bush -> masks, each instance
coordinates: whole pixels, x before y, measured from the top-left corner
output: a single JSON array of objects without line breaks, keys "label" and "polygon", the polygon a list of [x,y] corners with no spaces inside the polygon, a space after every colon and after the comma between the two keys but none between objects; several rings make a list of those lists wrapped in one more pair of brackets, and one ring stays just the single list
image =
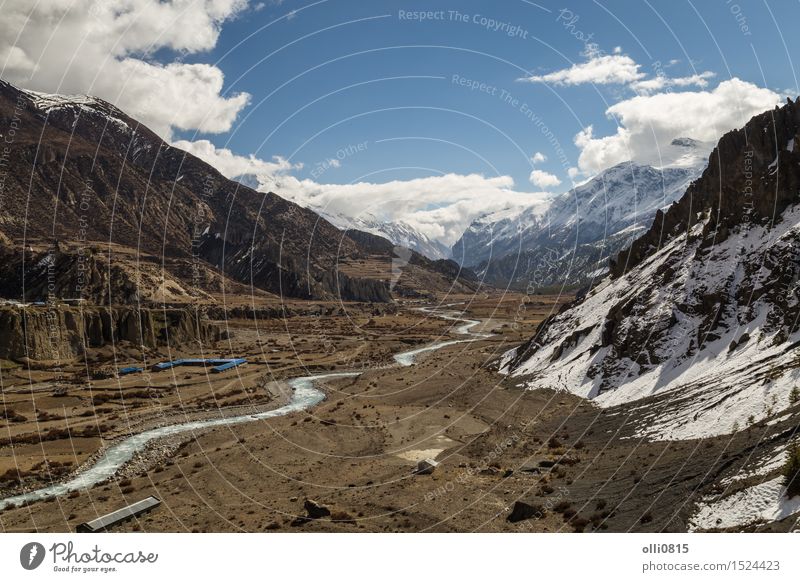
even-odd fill
[{"label": "bush", "polygon": [[571,503],[567,501],[562,501],[558,503],[553,507],[554,511],[558,513],[563,513],[571,508]]},{"label": "bush", "polygon": [[331,521],[338,522],[350,524],[355,524],[355,519],[351,515],[346,512],[342,511],[334,511],[331,515]]},{"label": "bush", "polygon": [[790,446],[787,455],[787,459],[782,469],[783,483],[786,488],[788,498],[800,495],[800,446],[796,444]]},{"label": "bush", "polygon": [[797,386],[794,386],[790,392],[789,398],[790,404],[794,405],[795,404],[799,402],[800,402],[800,388],[799,390]]},{"label": "bush", "polygon": [[12,408],[5,408],[0,410],[0,419],[5,419],[11,422],[26,422],[28,419],[24,416],[18,413]]},{"label": "bush", "polygon": [[570,524],[573,528],[576,533],[580,533],[584,531],[586,526],[589,524],[589,520],[583,517],[577,516],[570,520]]}]

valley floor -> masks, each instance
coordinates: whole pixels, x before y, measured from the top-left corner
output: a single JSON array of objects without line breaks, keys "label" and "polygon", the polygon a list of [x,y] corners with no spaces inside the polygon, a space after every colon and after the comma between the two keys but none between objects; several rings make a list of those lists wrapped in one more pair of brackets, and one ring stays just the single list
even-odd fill
[{"label": "valley floor", "polygon": [[[4,404],[26,420],[2,421],[2,435],[16,444],[0,446],[0,475],[18,466],[28,489],[59,472],[66,474],[121,436],[165,423],[279,406],[287,398],[285,379],[303,374],[364,368],[362,375],[325,382],[326,400],[308,411],[251,423],[217,428],[155,444],[111,480],[83,492],[0,511],[0,531],[73,531],[76,525],[153,494],[164,502],[160,509],[116,528],[120,531],[491,531],[687,531],[698,514],[698,502],[711,507],[714,496],[733,494],[764,478],[745,471],[775,451],[796,418],[755,426],[736,435],[691,441],[653,442],[637,437],[637,407],[602,409],[562,391],[525,391],[492,367],[499,355],[531,335],[537,324],[567,299],[550,296],[488,296],[454,298],[452,308],[483,322],[473,330],[493,334],[480,340],[455,344],[422,357],[415,366],[395,366],[391,355],[414,346],[459,337],[452,333],[457,323],[423,314],[412,303],[393,311],[338,308],[323,318],[309,313],[267,321],[231,321],[232,340],[215,350],[249,358],[248,365],[231,373],[209,376],[204,369],[184,368],[151,374],[148,384],[162,396],[147,395],[143,374],[70,385],[66,396],[52,397],[52,372],[24,368],[3,369]],[[332,515],[308,521],[304,504],[307,498],[328,508]],[[777,522],[749,529],[786,531],[796,527],[795,518],[777,516]],[[417,461],[434,457],[440,464],[431,475],[414,474]],[[530,505],[528,519],[508,521],[517,500]],[[68,427],[72,435],[41,442],[32,436]],[[730,526],[707,509],[703,529]],[[0,499],[18,490],[20,484],[0,483]],[[191,354],[150,353],[152,362]],[[113,354],[99,350],[92,364],[106,364]],[[100,435],[74,436],[97,424],[104,425]]]}]

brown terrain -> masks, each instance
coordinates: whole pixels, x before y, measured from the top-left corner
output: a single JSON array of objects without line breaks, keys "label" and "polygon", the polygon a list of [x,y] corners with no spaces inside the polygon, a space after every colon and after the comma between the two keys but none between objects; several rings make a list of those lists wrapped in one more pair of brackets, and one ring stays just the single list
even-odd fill
[{"label": "brown terrain", "polygon": [[[483,323],[474,330],[493,333],[491,338],[456,344],[423,356],[416,365],[401,368],[390,359],[394,352],[453,337],[453,322],[422,314],[413,303],[377,309],[362,305],[298,304],[294,315],[282,318],[228,321],[229,338],[208,346],[208,353],[248,356],[247,366],[215,376],[198,367],[86,381],[87,364],[90,371],[143,362],[140,354],[128,344],[89,351],[89,355],[61,365],[60,378],[54,379],[53,364],[3,366],[6,410],[13,409],[0,459],[4,495],[63,478],[117,438],[164,423],[255,412],[278,406],[286,397],[285,378],[323,371],[365,369],[359,377],[325,381],[325,401],[305,412],[164,439],[149,446],[112,479],[83,491],[1,511],[0,526],[5,531],[72,531],[78,524],[153,494],[163,501],[162,507],[115,529],[128,531],[684,531],[695,499],[710,491],[717,476],[745,462],[748,447],[762,445],[757,427],[736,436],[693,442],[649,442],[631,437],[630,410],[601,410],[562,391],[523,391],[492,369],[498,355],[521,340],[568,297],[488,294],[447,298]],[[147,362],[197,354],[190,350],[148,349]],[[431,475],[415,474],[416,462],[432,457],[441,463]],[[54,396],[53,386],[66,387],[65,395]]]}]

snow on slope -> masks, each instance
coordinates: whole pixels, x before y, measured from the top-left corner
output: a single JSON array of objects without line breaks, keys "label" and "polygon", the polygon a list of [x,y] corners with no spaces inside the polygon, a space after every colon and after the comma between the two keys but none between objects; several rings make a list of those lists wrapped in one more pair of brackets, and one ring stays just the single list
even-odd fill
[{"label": "snow on slope", "polygon": [[694,166],[659,169],[630,162],[617,165],[567,192],[526,208],[512,208],[486,215],[473,222],[453,247],[453,257],[463,264],[474,267],[491,282],[540,279],[536,284],[580,283],[605,270],[608,258],[618,252],[649,227],[657,210],[664,208],[682,195],[690,181],[698,176],[704,164],[694,160]]},{"label": "snow on slope", "polygon": [[[51,124],[59,126],[68,125],[75,127],[79,120],[94,125],[94,139],[98,141],[102,140],[108,147],[125,149],[130,160],[136,161],[143,157],[149,157],[152,153],[154,134],[113,105],[101,99],[87,95],[68,95],[50,94],[29,90],[18,90],[30,99],[31,106],[49,119]],[[163,144],[162,148],[170,148],[168,144]]]},{"label": "snow on slope", "polygon": [[393,244],[411,249],[433,260],[446,259],[450,256],[449,249],[441,243],[427,236],[411,225],[402,221],[388,221],[382,220],[369,213],[365,213],[353,218],[338,214],[331,214],[315,208],[310,208],[341,229],[346,229],[364,231],[390,240]]},{"label": "snow on slope", "polygon": [[785,488],[782,484],[782,476],[776,478],[760,483],[724,497],[707,499],[701,504],[700,508],[690,519],[690,531],[741,527],[761,522],[770,522],[783,519],[800,511],[800,497],[786,498]]},{"label": "snow on slope", "polygon": [[114,124],[121,131],[131,131],[129,124],[123,120],[124,114],[114,106],[100,99],[87,95],[70,95],[50,94],[29,90],[23,90],[31,99],[34,106],[41,111],[47,114],[60,111],[71,111],[75,115],[92,115],[99,114],[104,116],[107,122]]},{"label": "snow on slope", "polygon": [[712,163],[667,212],[659,212],[652,227],[612,261],[609,275],[571,306],[544,322],[533,339],[502,357],[502,371],[520,379],[527,387],[567,390],[607,408],[623,405],[610,413],[629,415],[638,422],[637,436],[670,440],[732,434],[762,420],[769,427],[788,408],[791,389],[800,382],[800,155],[793,146],[800,131],[800,104],[789,101],[786,105],[753,118],[745,128],[724,135],[711,157]]},{"label": "snow on slope", "polygon": [[[669,440],[727,434],[788,407],[791,387],[800,382],[797,351],[774,341],[780,331],[765,326],[772,306],[762,298],[748,306],[749,314],[740,321],[740,314],[733,312],[722,315],[716,335],[710,335],[700,348],[696,333],[705,316],[688,308],[702,302],[703,297],[724,291],[734,296],[747,278],[756,285],[768,282],[771,274],[761,267],[750,277],[745,276],[743,262],[761,266],[767,253],[781,254],[800,240],[800,206],[787,211],[782,222],[775,227],[756,226],[737,232],[715,248],[706,261],[690,261],[701,242],[697,236],[707,222],[698,222],[690,233],[677,237],[638,268],[615,280],[608,278],[590,292],[585,300],[555,319],[544,337],[537,340],[541,347],[513,368],[512,375],[526,377],[527,387],[563,389],[592,400],[604,408],[671,391],[680,391],[672,397],[684,400],[682,414],[651,418],[645,405],[640,411],[643,418],[640,435]],[[602,345],[608,307],[633,301],[643,303],[637,318],[624,320],[618,332],[640,341],[643,347],[634,354],[620,354],[613,345]],[[504,372],[508,372],[517,352],[513,351],[504,356]],[[730,344],[749,336],[749,340],[729,352]],[[789,345],[800,339],[798,331],[788,338]],[[669,273],[667,285],[661,285],[664,271]]]}]

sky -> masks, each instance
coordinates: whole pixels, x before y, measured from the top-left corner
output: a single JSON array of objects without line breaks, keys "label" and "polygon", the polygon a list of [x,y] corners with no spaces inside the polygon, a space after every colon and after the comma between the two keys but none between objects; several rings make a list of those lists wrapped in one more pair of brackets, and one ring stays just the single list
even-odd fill
[{"label": "sky", "polygon": [[94,94],[115,104],[171,142],[208,161],[229,177],[249,175],[248,182],[328,214],[405,222],[446,245],[452,245],[474,218],[503,208],[530,205],[566,190],[614,165],[631,160],[661,167],[687,163],[684,149],[670,145],[677,136],[700,141],[698,155],[706,157],[720,135],[745,123],[751,116],[799,94],[793,55],[800,59],[799,39],[792,29],[800,19],[798,0],[615,1],[439,0],[433,1],[323,0],[0,0],[0,77],[28,89],[69,94]]}]

